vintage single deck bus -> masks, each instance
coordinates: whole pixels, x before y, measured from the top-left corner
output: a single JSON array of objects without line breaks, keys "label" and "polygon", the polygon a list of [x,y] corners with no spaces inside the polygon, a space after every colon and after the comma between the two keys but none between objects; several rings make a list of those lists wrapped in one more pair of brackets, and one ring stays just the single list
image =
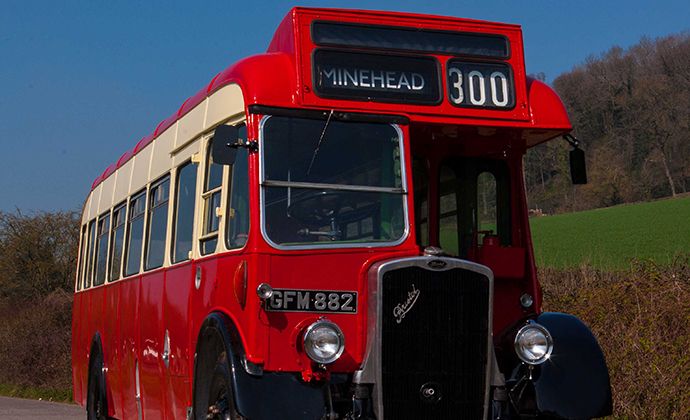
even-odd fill
[{"label": "vintage single deck bus", "polygon": [[158,419],[456,419],[595,418],[611,413],[610,379],[602,353],[590,330],[574,316],[541,312],[542,300],[530,237],[522,164],[526,149],[568,133],[572,128],[561,100],[547,85],[526,76],[521,28],[514,25],[412,14],[295,8],[281,22],[266,53],[250,57],[229,66],[94,181],[84,209],[73,321],[73,377],[75,401],[85,406],[89,419],[153,420]]}]

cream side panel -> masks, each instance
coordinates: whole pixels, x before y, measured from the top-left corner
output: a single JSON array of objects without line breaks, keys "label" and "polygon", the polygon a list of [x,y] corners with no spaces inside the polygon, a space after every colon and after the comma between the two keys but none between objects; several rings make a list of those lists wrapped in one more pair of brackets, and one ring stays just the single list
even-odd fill
[{"label": "cream side panel", "polygon": [[151,162],[150,179],[154,180],[165,173],[170,171],[172,164],[172,158],[171,153],[174,149],[176,133],[178,125],[178,123],[175,123],[153,141],[153,155]]},{"label": "cream side panel", "polygon": [[113,201],[113,194],[116,181],[118,174],[117,172],[112,174],[101,183],[102,188],[101,197],[98,208],[98,215],[103,213],[112,207]]},{"label": "cream side panel", "polygon": [[136,193],[136,192],[147,184],[149,180],[149,173],[152,151],[152,142],[134,156],[134,165],[130,190],[130,194]]},{"label": "cream side panel", "polygon": [[173,166],[177,166],[189,160],[191,156],[199,151],[200,143],[200,138],[191,143],[182,150],[175,154],[173,158]]},{"label": "cream side panel", "polygon": [[176,148],[182,147],[186,142],[198,136],[204,129],[204,123],[206,110],[208,99],[207,98],[180,119],[178,121],[178,126],[177,137],[175,147]]},{"label": "cream side panel", "polygon": [[90,219],[89,218],[90,213],[89,210],[94,196],[93,191],[91,191],[88,196],[86,201],[84,205],[84,208],[82,216],[82,225],[87,224]]},{"label": "cream side panel", "polygon": [[88,216],[87,220],[90,221],[98,216],[98,205],[99,205],[102,188],[102,182],[92,191],[90,203],[88,209]]},{"label": "cream side panel", "polygon": [[231,84],[220,89],[207,99],[209,102],[204,131],[231,117],[244,113],[244,102],[241,88],[235,84]]},{"label": "cream side panel", "polygon": [[113,203],[117,204],[128,197],[129,193],[132,171],[134,164],[133,160],[131,158],[122,166],[117,170],[117,178],[115,188],[114,190]]}]

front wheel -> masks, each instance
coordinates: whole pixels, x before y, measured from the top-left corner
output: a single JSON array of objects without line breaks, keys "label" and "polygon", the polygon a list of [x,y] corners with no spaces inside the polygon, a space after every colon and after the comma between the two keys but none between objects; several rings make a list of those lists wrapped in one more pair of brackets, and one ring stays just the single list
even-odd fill
[{"label": "front wheel", "polygon": [[206,419],[211,420],[241,420],[241,416],[235,411],[230,375],[230,370],[226,352],[222,352],[218,358],[212,377],[208,395]]}]

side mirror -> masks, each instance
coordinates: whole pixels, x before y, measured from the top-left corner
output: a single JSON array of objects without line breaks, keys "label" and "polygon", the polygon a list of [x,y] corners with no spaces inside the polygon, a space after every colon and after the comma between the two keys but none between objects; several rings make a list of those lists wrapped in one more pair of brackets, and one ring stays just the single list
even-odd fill
[{"label": "side mirror", "polygon": [[587,183],[587,178],[585,160],[585,154],[583,150],[579,149],[579,142],[574,136],[567,134],[562,137],[574,148],[569,152],[571,176],[573,185],[582,185]]},{"label": "side mirror", "polygon": [[576,148],[570,151],[570,164],[572,183],[575,185],[587,184],[587,178],[585,162],[585,155],[584,151],[578,148]]},{"label": "side mirror", "polygon": [[215,129],[212,145],[211,155],[214,163],[224,165],[234,165],[237,154],[238,139],[238,127],[226,125],[220,125]]}]

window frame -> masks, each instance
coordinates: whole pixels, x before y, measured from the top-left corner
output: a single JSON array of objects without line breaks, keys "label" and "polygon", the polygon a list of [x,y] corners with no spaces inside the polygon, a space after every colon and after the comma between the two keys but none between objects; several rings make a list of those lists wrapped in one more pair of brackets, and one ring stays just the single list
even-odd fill
[{"label": "window frame", "polygon": [[[127,206],[125,240],[123,255],[122,279],[138,275],[142,273],[144,243],[146,230],[146,215],[148,207],[148,188],[146,187],[129,197],[127,202]],[[141,254],[139,258],[139,266],[137,271],[130,274],[128,274],[127,270],[130,253],[130,237],[132,232],[131,225],[134,221],[138,220],[140,217],[144,217],[144,224],[142,228],[142,247]],[[132,203],[142,197],[144,198],[145,207],[143,211],[134,218],[131,217]]]},{"label": "window frame", "polygon": [[[107,212],[103,213],[97,218],[96,227],[95,255],[94,258],[94,272],[92,284],[94,287],[104,285],[108,279],[108,265],[110,250],[111,224],[112,209],[109,209]],[[105,252],[105,264],[103,281],[96,284],[98,280],[98,268],[100,261],[100,252],[101,241],[104,239],[108,240],[107,241]],[[102,226],[107,226],[107,231],[101,233]],[[107,218],[107,223],[104,222]]]},{"label": "window frame", "polygon": [[[221,182],[219,186],[210,189],[206,192],[206,186],[208,182],[211,171],[211,165],[213,165],[211,154],[212,149],[213,135],[201,140],[205,148],[203,152],[204,159],[200,169],[202,170],[201,189],[196,193],[199,198],[199,213],[196,215],[199,219],[199,233],[196,240],[199,256],[203,257],[211,255],[223,250],[223,245],[224,241],[219,239],[223,228],[223,219],[228,206],[224,206],[224,186],[228,184],[228,165],[222,165]],[[218,218],[218,226],[216,230],[205,233],[208,223],[214,216]],[[204,244],[213,240],[215,237],[216,245],[213,251],[204,253]],[[212,208],[207,208],[207,200],[212,203],[213,198],[217,193],[219,206]],[[211,217],[207,219],[208,213],[212,211]]]},{"label": "window frame", "polygon": [[[172,217],[170,225],[170,242],[169,257],[171,265],[179,264],[194,259],[194,252],[196,240],[196,226],[198,202],[199,172],[201,167],[201,163],[191,158],[185,160],[174,168],[174,173],[175,183],[171,189],[172,207]],[[193,196],[192,215],[191,226],[192,230],[191,241],[191,246],[186,258],[176,261],[175,257],[177,241],[178,212],[179,202],[180,173],[184,168],[196,164],[194,186],[195,190]]]},{"label": "window frame", "polygon": [[[325,242],[318,244],[292,245],[281,245],[276,243],[270,238],[266,229],[266,214],[265,210],[267,181],[265,174],[265,147],[259,147],[259,182],[260,230],[265,241],[274,249],[288,251],[365,248],[382,248],[399,246],[409,238],[410,230],[409,201],[409,194],[406,159],[407,154],[405,133],[399,124],[389,123],[380,123],[391,126],[398,134],[400,154],[400,167],[402,184],[399,189],[402,203],[404,231],[398,240],[389,242],[366,242],[329,244]],[[264,127],[266,123],[274,115],[263,115],[259,125],[259,145],[265,144],[265,132]],[[300,185],[291,185],[295,188],[310,188],[326,190],[335,185],[328,184],[314,184],[309,186],[300,183]],[[364,187],[369,188],[368,192],[395,193],[392,191],[381,191],[385,190],[398,190],[395,188]],[[272,186],[284,186],[289,187],[290,182],[278,181],[271,181]],[[341,185],[337,185],[340,189],[344,189]],[[327,124],[324,119],[323,124]]]},{"label": "window frame", "polygon": [[87,246],[87,241],[88,223],[86,223],[81,226],[81,231],[79,253],[79,261],[77,269],[77,277],[76,281],[75,292],[78,292],[82,290],[82,283],[85,273],[86,254]]},{"label": "window frame", "polygon": [[91,220],[91,221],[87,223],[88,227],[87,231],[88,233],[86,253],[87,253],[85,261],[84,283],[82,289],[84,290],[89,289],[94,286],[92,280],[94,272],[93,270],[95,254],[95,246],[96,222],[96,218]]},{"label": "window frame", "polygon": [[[251,232],[251,174],[249,162],[251,154],[249,149],[242,149],[247,151],[247,185],[248,195],[247,199],[248,209],[247,219],[248,226],[247,239],[242,247],[238,247],[232,246],[230,242],[230,226],[235,216],[235,211],[232,205],[233,193],[235,190],[235,167],[236,163],[229,165],[227,180],[227,210],[225,211],[226,219],[225,224],[224,240],[226,249],[234,251],[245,249],[249,241],[248,239]],[[248,136],[248,128],[245,121],[235,124],[239,132],[244,126],[247,138]],[[238,157],[242,151],[243,150],[238,150]],[[248,141],[248,138],[243,140]]]},{"label": "window frame", "polygon": [[[170,206],[171,197],[170,178],[170,173],[166,173],[155,181],[149,184],[147,198],[146,202],[144,232],[142,248],[143,248],[143,255],[141,263],[141,269],[145,272],[158,269],[167,265],[167,255],[168,233],[170,226]],[[151,222],[154,212],[167,204],[168,207],[165,216],[166,216],[165,235],[162,255],[163,259],[161,265],[149,268],[148,263],[151,240]],[[167,198],[153,206],[152,202],[155,198],[152,192],[157,188],[162,186],[167,180],[168,188]]]},{"label": "window frame", "polygon": [[[443,214],[447,217],[455,216],[458,230],[456,234],[458,253],[457,258],[467,258],[467,252],[461,252],[463,248],[459,234],[462,212],[458,204],[462,198],[467,196],[458,194],[459,188],[455,188],[451,194],[455,194],[456,209],[452,211],[441,214],[441,201],[443,189],[442,172],[444,167],[452,172],[455,178],[446,182],[462,182],[455,168],[460,167],[470,167],[462,161],[472,160],[476,162],[471,166],[473,169],[474,199],[477,206],[479,202],[478,195],[478,185],[481,174],[487,172],[494,176],[496,184],[496,230],[495,234],[500,238],[501,246],[506,247],[513,246],[515,239],[512,229],[515,225],[514,214],[512,208],[516,205],[513,201],[513,176],[509,164],[506,160],[476,156],[452,156],[444,159],[438,164],[437,177],[438,192],[436,202],[437,208],[436,213],[437,223],[436,230],[439,246],[441,246],[441,222]],[[478,206],[474,210],[474,233],[480,230]]]},{"label": "window frame", "polygon": [[[123,279],[123,271],[126,242],[127,238],[128,216],[128,200],[126,200],[113,207],[111,219],[111,235],[110,246],[111,252],[109,253],[107,279],[108,283],[117,281]],[[116,230],[121,226],[122,226],[123,232],[123,236],[122,251],[120,255],[120,265],[117,278],[113,278],[113,272],[112,270],[115,256],[113,252],[114,250],[114,242],[116,238]],[[114,215],[120,211],[123,211],[124,215],[124,219],[122,225],[115,225],[117,221]]]},{"label": "window frame", "polygon": [[[412,189],[414,210],[415,242],[419,247],[427,247],[431,245],[431,205],[430,186],[432,178],[431,162],[426,155],[420,154],[413,154],[411,160],[411,165],[413,173],[413,184]],[[414,180],[414,162],[417,161],[424,167],[424,176],[427,182],[423,185],[415,185]],[[426,218],[422,219],[422,207],[426,203]],[[427,244],[422,243],[423,234],[423,230],[425,230]],[[417,192],[424,195],[418,197]],[[424,222],[426,225],[426,230],[423,226]]]}]

